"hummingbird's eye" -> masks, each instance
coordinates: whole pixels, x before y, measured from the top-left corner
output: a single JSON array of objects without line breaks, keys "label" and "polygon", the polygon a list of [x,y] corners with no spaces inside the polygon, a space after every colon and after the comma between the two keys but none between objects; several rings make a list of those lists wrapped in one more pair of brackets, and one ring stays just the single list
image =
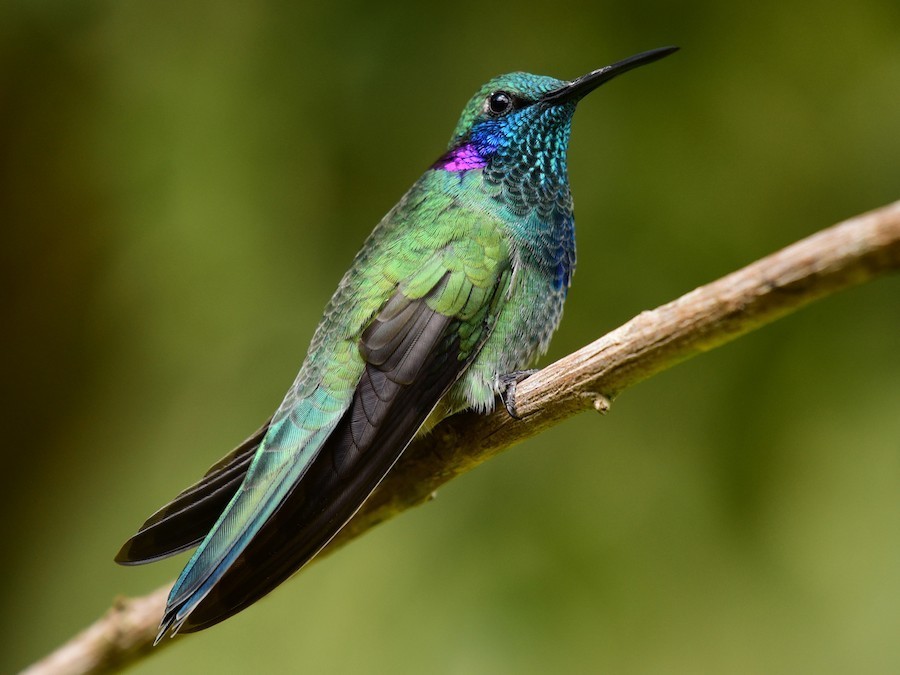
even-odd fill
[{"label": "hummingbird's eye", "polygon": [[487,101],[487,107],[489,112],[494,115],[500,115],[505,113],[512,109],[513,105],[513,100],[511,95],[503,91],[498,91],[490,95]]}]

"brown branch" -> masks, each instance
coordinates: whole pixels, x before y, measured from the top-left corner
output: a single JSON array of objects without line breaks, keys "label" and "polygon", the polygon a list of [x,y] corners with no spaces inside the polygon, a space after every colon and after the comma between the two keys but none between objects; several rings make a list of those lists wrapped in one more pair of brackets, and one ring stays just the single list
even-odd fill
[{"label": "brown branch", "polygon": [[[816,300],[900,268],[900,201],[880,209],[833,226],[656,309],[641,313],[623,326],[549,366],[520,384],[516,394],[521,421],[512,420],[502,408],[485,417],[469,413],[454,416],[436,427],[430,435],[416,440],[372,497],[323,553],[327,553],[406,509],[428,500],[439,486],[519,442],[579,412],[593,408],[605,413],[611,400],[624,389],[697,354],[732,340]],[[149,654],[169,589],[168,585],[142,598],[118,600],[103,617],[54,653],[25,671],[29,675],[108,672]],[[165,639],[156,650],[172,642]]]}]

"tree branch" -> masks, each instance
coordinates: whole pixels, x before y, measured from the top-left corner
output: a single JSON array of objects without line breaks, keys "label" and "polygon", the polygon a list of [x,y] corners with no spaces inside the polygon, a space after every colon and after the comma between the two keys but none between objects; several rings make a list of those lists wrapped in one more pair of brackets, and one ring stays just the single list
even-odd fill
[{"label": "tree branch", "polygon": [[[651,311],[645,311],[612,332],[552,364],[521,383],[516,391],[517,409],[523,420],[512,420],[501,406],[491,415],[459,414],[438,425],[430,435],[416,440],[365,505],[317,559],[404,510],[428,500],[440,485],[471,469],[509,447],[585,409],[607,410],[613,398],[625,389],[688,358],[728,342],[819,299],[900,268],[900,201],[831,227]],[[62,647],[24,672],[30,675],[110,672],[149,654],[170,585],[143,597],[118,599],[100,620]],[[172,643],[165,639],[155,650]]]}]

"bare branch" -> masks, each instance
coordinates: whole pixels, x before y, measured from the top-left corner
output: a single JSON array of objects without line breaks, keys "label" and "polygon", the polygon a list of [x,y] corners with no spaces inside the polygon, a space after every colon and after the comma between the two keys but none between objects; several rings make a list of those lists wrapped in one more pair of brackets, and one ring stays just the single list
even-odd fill
[{"label": "bare branch", "polygon": [[111,608],[99,619],[50,655],[23,671],[23,675],[51,675],[112,672],[124,667],[145,656],[150,656],[171,583],[145,596],[134,598],[116,598]]},{"label": "bare branch", "polygon": [[[439,486],[519,442],[579,412],[592,409],[605,413],[614,397],[628,387],[693,356],[733,340],[818,299],[900,269],[900,201],[833,226],[656,309],[642,313],[614,331],[550,365],[520,384],[516,393],[517,409],[523,421],[512,420],[501,407],[491,415],[459,414],[438,425],[430,435],[416,440],[363,508],[317,559],[402,511],[428,500]],[[142,598],[118,600],[103,617],[54,653],[25,671],[30,675],[110,672],[149,654],[168,591],[168,585]],[[165,639],[156,650],[173,642]]]}]

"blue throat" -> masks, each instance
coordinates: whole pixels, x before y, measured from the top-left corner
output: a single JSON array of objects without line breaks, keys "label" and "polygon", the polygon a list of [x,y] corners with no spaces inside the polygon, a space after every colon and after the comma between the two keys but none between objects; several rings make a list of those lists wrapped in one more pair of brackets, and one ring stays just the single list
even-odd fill
[{"label": "blue throat", "polygon": [[552,278],[554,289],[568,288],[575,266],[575,237],[572,199],[568,181],[566,156],[570,133],[570,121],[574,105],[554,108],[533,108],[530,114],[519,117],[483,121],[474,125],[466,136],[456,139],[455,144],[432,165],[432,169],[453,172],[481,171],[486,187],[509,217],[509,226],[521,254]]}]

